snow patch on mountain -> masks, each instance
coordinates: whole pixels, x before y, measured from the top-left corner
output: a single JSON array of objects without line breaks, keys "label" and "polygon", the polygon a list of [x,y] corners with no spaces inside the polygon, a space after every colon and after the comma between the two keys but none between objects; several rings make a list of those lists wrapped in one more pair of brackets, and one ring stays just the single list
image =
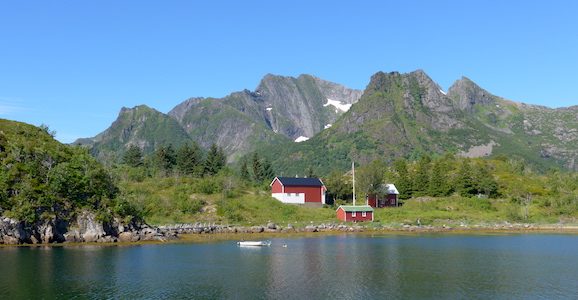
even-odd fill
[{"label": "snow patch on mountain", "polygon": [[293,141],[296,142],[301,142],[306,141],[310,138],[303,136],[299,136],[298,138]]},{"label": "snow patch on mountain", "polygon": [[337,100],[335,100],[327,99],[327,103],[322,106],[326,107],[330,105],[331,105],[337,108],[336,113],[338,109],[344,112],[348,111],[351,108],[352,104],[342,104],[342,102]]}]

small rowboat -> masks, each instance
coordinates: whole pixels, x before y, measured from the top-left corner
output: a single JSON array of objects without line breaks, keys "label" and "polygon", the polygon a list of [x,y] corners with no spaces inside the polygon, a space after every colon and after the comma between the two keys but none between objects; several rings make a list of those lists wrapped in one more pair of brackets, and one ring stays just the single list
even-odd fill
[{"label": "small rowboat", "polygon": [[240,246],[269,246],[271,245],[271,241],[240,241],[236,243]]}]

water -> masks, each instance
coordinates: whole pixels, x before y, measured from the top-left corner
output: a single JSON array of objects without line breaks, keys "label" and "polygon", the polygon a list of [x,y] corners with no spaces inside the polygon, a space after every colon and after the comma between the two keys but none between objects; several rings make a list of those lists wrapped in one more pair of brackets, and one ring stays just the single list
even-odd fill
[{"label": "water", "polygon": [[318,235],[296,238],[274,238],[271,247],[238,247],[235,241],[219,241],[212,243],[182,243],[117,246],[0,247],[0,298],[5,299],[565,299],[576,298],[578,294],[578,233],[487,233],[481,234],[415,233],[410,234],[360,234]]}]

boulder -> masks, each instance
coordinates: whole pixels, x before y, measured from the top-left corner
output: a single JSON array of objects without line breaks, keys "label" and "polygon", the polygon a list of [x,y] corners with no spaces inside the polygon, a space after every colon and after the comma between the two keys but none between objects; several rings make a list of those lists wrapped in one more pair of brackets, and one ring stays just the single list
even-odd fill
[{"label": "boulder", "polygon": [[251,232],[254,233],[262,233],[264,231],[264,227],[262,226],[252,226],[251,228]]},{"label": "boulder", "polygon": [[130,242],[132,240],[133,236],[131,232],[123,232],[118,235],[118,237],[119,241],[124,242]]}]

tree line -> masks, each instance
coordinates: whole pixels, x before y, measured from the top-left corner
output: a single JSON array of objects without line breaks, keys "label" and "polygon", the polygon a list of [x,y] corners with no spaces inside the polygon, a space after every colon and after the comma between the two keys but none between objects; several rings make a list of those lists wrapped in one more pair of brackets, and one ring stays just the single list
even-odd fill
[{"label": "tree line", "polygon": [[215,176],[221,172],[232,174],[242,180],[259,185],[270,182],[275,175],[270,162],[267,158],[260,158],[257,153],[253,153],[251,157],[246,156],[241,159],[236,172],[227,165],[227,158],[224,152],[223,148],[213,143],[207,151],[194,142],[192,144],[186,143],[176,150],[171,144],[165,146],[161,146],[155,150],[154,154],[150,156],[145,156],[140,148],[135,145],[131,145],[128,149],[121,157],[120,164],[141,171],[139,172],[131,173],[130,180],[141,180],[145,177],[164,176],[181,176],[197,178],[201,178]]}]

